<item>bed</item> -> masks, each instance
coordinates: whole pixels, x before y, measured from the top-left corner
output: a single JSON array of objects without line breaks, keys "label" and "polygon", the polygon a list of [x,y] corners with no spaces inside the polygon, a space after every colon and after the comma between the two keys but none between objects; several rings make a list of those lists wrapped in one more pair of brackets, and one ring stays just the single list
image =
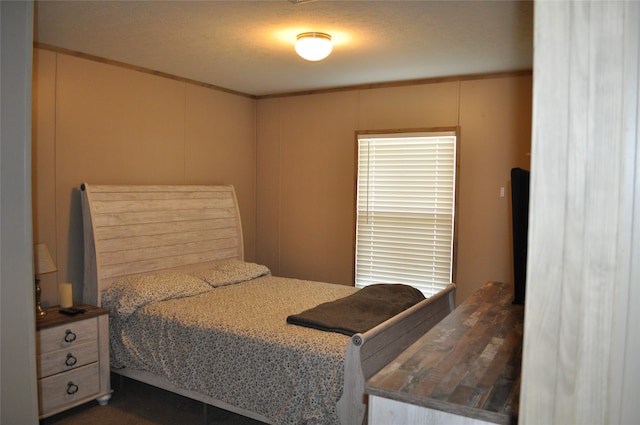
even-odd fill
[{"label": "bed", "polygon": [[[84,240],[84,277],[83,302],[110,307],[111,371],[269,424],[363,424],[366,420],[365,381],[437,323],[453,309],[454,285],[408,308],[370,329],[350,335],[288,324],[287,317],[322,304],[341,300],[361,290],[348,286],[275,277],[264,266],[244,261],[242,228],[234,188],[229,185],[91,185],[84,182],[81,186]],[[168,292],[147,297],[130,296],[130,289],[149,285]],[[193,277],[210,284],[204,289]],[[125,293],[128,297],[126,303],[117,297]]]}]

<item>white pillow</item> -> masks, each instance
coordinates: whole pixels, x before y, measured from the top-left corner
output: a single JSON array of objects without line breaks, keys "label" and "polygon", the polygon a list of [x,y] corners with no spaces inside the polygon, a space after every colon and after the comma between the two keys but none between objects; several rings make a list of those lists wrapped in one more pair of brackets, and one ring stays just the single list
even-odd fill
[{"label": "white pillow", "polygon": [[229,260],[211,269],[192,273],[193,276],[202,279],[215,288],[243,282],[263,276],[270,275],[270,271],[266,266],[258,264],[246,262],[239,260]]},{"label": "white pillow", "polygon": [[106,291],[102,293],[102,306],[111,309],[111,313],[122,318],[127,318],[138,309],[151,303],[196,295],[212,290],[211,286],[204,281],[194,276],[183,273],[164,273],[158,274],[132,275],[115,280]]}]

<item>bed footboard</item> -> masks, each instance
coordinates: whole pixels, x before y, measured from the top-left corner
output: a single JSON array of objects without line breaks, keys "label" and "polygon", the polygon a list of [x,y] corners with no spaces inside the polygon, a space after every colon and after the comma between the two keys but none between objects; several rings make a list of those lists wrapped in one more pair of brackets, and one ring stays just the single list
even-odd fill
[{"label": "bed footboard", "polygon": [[454,302],[455,284],[450,284],[445,289],[364,333],[359,333],[352,336],[347,349],[345,363],[343,394],[337,405],[337,412],[342,424],[363,424],[365,420],[367,407],[364,392],[365,382],[372,376],[428,331],[454,309]]}]

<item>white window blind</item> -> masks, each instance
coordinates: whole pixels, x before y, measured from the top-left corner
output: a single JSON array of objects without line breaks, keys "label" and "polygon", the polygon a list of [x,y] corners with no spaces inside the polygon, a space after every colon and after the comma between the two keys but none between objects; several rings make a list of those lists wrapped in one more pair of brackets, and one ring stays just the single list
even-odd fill
[{"label": "white window blind", "polygon": [[404,283],[418,288],[428,297],[448,285],[452,278],[455,184],[456,174],[456,133],[451,132],[375,135],[358,135],[358,154],[355,281],[357,287],[378,283]]}]

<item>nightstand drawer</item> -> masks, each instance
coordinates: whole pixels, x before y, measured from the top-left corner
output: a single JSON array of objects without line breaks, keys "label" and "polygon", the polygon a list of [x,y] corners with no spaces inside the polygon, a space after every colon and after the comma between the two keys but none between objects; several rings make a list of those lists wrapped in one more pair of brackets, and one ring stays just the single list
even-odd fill
[{"label": "nightstand drawer", "polygon": [[76,369],[39,380],[39,395],[40,411],[42,415],[46,415],[50,411],[90,397],[98,393],[100,389],[99,372],[99,368],[97,363],[93,363]]},{"label": "nightstand drawer", "polygon": [[97,318],[92,318],[84,320],[77,321],[50,328],[43,329],[39,332],[38,345],[37,349],[39,353],[44,353],[81,344],[90,340],[95,340],[97,333]]},{"label": "nightstand drawer", "polygon": [[38,356],[38,378],[48,377],[57,373],[63,372],[98,361],[98,347],[97,340],[92,340],[87,342],[72,346],[68,348],[46,352]]},{"label": "nightstand drawer", "polygon": [[105,405],[111,397],[109,366],[109,310],[85,304],[74,304],[79,308],[84,309],[85,313],[71,316],[60,313],[60,307],[56,306],[47,309],[46,314],[36,319],[36,331],[39,418],[43,419],[92,400],[97,400],[101,405]]}]

